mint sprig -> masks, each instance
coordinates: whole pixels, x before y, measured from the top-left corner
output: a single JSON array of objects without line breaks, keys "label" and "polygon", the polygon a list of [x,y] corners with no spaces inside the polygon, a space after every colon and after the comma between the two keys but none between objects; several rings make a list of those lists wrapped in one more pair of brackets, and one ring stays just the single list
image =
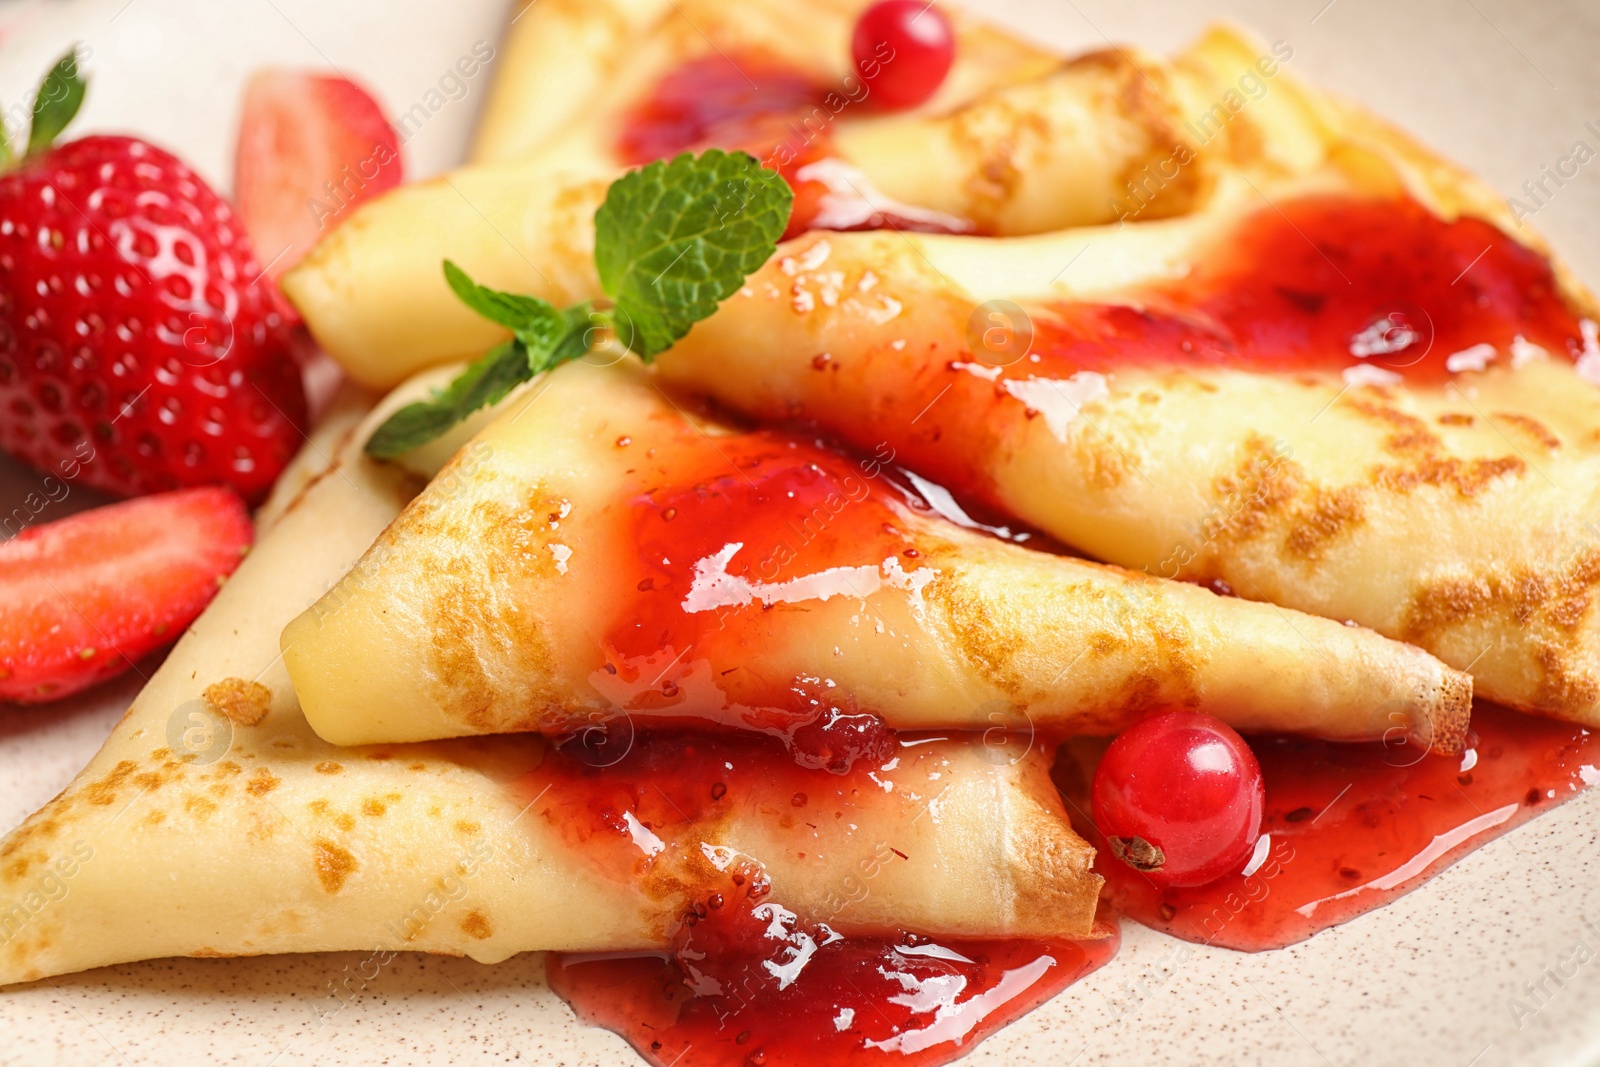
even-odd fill
[{"label": "mint sprig", "polygon": [[511,332],[513,337],[473,363],[446,388],[393,414],[364,445],[368,455],[390,459],[428,443],[480,408],[499,401],[521,382],[584,355],[608,334],[647,363],[686,334],[695,323],[707,317],[771,256],[789,220],[793,194],[787,182],[746,154],[711,150],[654,163],[614,181],[596,215],[595,260],[602,288],[613,304],[604,308],[588,302],[561,310],[537,297],[508,293],[477,284],[452,261],[443,262],[446,283],[468,307]]},{"label": "mint sprig", "polygon": [[596,215],[596,263],[603,290],[616,301],[620,329],[633,337],[632,348],[648,361],[684,336],[695,323],[707,317],[770,257],[790,217],[793,193],[773,172],[761,169],[749,155],[709,151],[697,158],[687,154],[630,173],[613,184]]}]

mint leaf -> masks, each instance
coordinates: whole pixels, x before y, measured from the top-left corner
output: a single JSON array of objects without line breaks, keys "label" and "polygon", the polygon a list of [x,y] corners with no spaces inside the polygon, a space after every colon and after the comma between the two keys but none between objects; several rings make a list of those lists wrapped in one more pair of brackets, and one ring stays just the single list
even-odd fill
[{"label": "mint leaf", "polygon": [[444,260],[443,269],[447,283],[462,302],[485,318],[507,328],[532,351],[548,348],[556,341],[565,324],[563,313],[546,301],[533,296],[508,293],[476,284],[452,261]]},{"label": "mint leaf", "polygon": [[84,99],[86,84],[78,72],[77,53],[75,47],[60,59],[45,78],[34,101],[31,125],[27,146],[27,154],[31,156],[48,149],[77,113]]},{"label": "mint leaf", "polygon": [[527,351],[520,341],[511,341],[498,346],[472,364],[446,388],[427,400],[410,404],[391,415],[366,443],[365,453],[378,458],[392,458],[410,451],[438,437],[479,408],[497,402],[519,384],[533,376]]},{"label": "mint leaf", "polygon": [[[377,458],[394,458],[434,440],[475,411],[503,399],[515,386],[560,364],[583,356],[589,351],[594,312],[588,303],[561,311],[539,299],[508,294],[477,285],[453,263],[445,262],[446,279],[465,303],[503,325],[517,330],[517,336],[472,364],[446,388],[427,400],[410,404],[391,415],[366,443],[365,452]],[[523,324],[519,330],[512,322]]]},{"label": "mint leaf", "polygon": [[794,196],[786,181],[747,154],[710,150],[698,157],[685,153],[668,162],[659,160],[614,182],[596,216],[596,264],[603,289],[615,302],[615,321],[621,338],[646,362],[669,347],[742,285],[745,277],[769,259],[788,222]]},{"label": "mint leaf", "polygon": [[613,184],[596,216],[596,262],[602,286],[616,306],[603,312],[588,302],[561,310],[537,297],[507,293],[477,284],[451,260],[442,264],[448,286],[470,309],[512,332],[515,339],[494,349],[429,400],[411,404],[392,415],[366,444],[367,454],[388,459],[426,444],[478,409],[498,401],[524,380],[588,354],[600,330],[608,329],[646,362],[667,348],[741,286],[746,276],[769,259],[789,220],[793,195],[786,181],[748,155],[711,150],[698,157],[687,154],[631,172]]},{"label": "mint leaf", "polygon": [[536,372],[552,369],[562,364],[585,356],[591,350],[595,330],[604,323],[596,321],[597,315],[592,304],[586,302],[568,309],[561,313],[563,319],[561,331],[544,353],[530,353],[530,364]]}]

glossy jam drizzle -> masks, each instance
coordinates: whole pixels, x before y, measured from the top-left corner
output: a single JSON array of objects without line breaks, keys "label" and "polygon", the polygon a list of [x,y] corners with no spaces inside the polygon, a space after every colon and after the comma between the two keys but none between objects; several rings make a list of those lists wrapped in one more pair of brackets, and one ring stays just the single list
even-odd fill
[{"label": "glossy jam drizzle", "polygon": [[[953,307],[947,319],[928,321],[940,305],[909,312],[907,332],[855,359],[835,352],[811,379],[799,416],[831,437],[864,449],[886,440],[906,466],[946,487],[979,516],[1004,516],[991,473],[996,458],[1010,455],[1020,429],[1039,425],[1063,440],[1079,421],[1079,408],[1114,389],[1119,371],[1168,367],[1240,368],[1273,373],[1380,373],[1408,383],[1440,383],[1456,368],[1513,363],[1542,349],[1558,360],[1584,352],[1583,324],[1559,294],[1549,262],[1482,221],[1441,221],[1411,202],[1323,197],[1288,201],[1250,216],[1206,253],[1187,278],[1141,294],[1129,304],[1063,303],[1035,310],[1026,322],[1004,309]],[[1024,355],[1006,341],[1031,333],[1031,349]]]},{"label": "glossy jam drizzle", "polygon": [[[1485,360],[1510,361],[1523,344],[1540,346],[1554,356],[1576,357],[1584,348],[1580,323],[1562,298],[1549,262],[1487,222],[1468,217],[1446,222],[1411,200],[1365,200],[1330,196],[1304,198],[1256,213],[1226,241],[1225,250],[1202,258],[1189,278],[1142,294],[1142,309],[1079,304],[1060,305],[1037,326],[1035,374],[1082,370],[1111,371],[1131,363],[1170,362],[1282,371],[1341,369],[1362,365],[1412,380],[1442,381],[1449,376],[1449,357],[1486,345]],[[1470,356],[1456,366],[1478,365]]]},{"label": "glossy jam drizzle", "polygon": [[1420,756],[1416,748],[1334,744],[1293,737],[1250,739],[1266,779],[1266,801],[1258,868],[1194,889],[1159,889],[1131,868],[1109,859],[1092,827],[1079,826],[1101,851],[1097,867],[1108,879],[1106,897],[1124,915],[1185,940],[1249,951],[1283,947],[1381,906],[1415,888],[1470,851],[1564,801],[1600,779],[1600,739],[1584,728],[1479,704],[1473,714],[1474,744],[1463,757]]},{"label": "glossy jam drizzle", "polygon": [[897,482],[877,459],[858,460],[788,435],[759,432],[707,440],[697,438],[673,451],[672,462],[640,469],[660,482],[632,502],[629,540],[638,553],[604,639],[608,663],[593,679],[597,688],[623,709],[661,716],[707,719],[784,736],[802,760],[837,766],[857,747],[872,748],[882,725],[823,674],[775,675],[768,657],[783,659],[794,638],[791,619],[837,597],[860,602],[884,589],[910,596],[933,575],[907,526],[912,512],[931,510],[921,498]]},{"label": "glossy jam drizzle", "polygon": [[884,789],[871,776],[883,773],[898,751],[895,735],[884,728],[844,767],[822,768],[797,761],[774,739],[746,731],[665,730],[610,732],[603,739],[579,734],[552,751],[544,762],[517,785],[530,814],[559,829],[565,841],[608,876],[632,882],[659,872],[664,888],[681,893],[685,876],[717,877],[715,870],[700,862],[701,837],[738,813],[770,821],[798,853],[840,847],[834,825],[862,819],[864,813],[889,811]]},{"label": "glossy jam drizzle", "polygon": [[907,933],[842,937],[824,921],[800,919],[753,861],[705,862],[704,838],[735,813],[772,822],[796,858],[831,856],[833,878],[841,851],[862,852],[836,911],[867,893],[879,865],[894,861],[893,844],[867,845],[840,828],[856,823],[895,828],[907,782],[894,795],[882,789],[905,751],[893,743],[839,774],[800,766],[771,738],[726,731],[711,733],[673,732],[611,738],[612,751],[570,742],[519,783],[531,818],[545,820],[603,873],[684,908],[666,953],[624,956],[552,955],[549,981],[584,1020],[620,1033],[651,1063],[703,1067],[731,1064],[845,1064],[902,1060],[928,1065],[946,1062],[1045,1001],[1109,959],[1118,945],[1114,920],[1103,919],[1104,937],[1084,942],[1021,940],[934,940]]},{"label": "glossy jam drizzle", "polygon": [[[784,177],[795,191],[795,203],[786,239],[810,229],[859,230],[890,228],[928,232],[970,232],[973,227],[960,220],[889,204],[875,210],[867,200],[882,204],[881,195],[869,196],[865,178],[835,161],[815,170],[806,170],[833,157],[831,127],[841,113],[864,102],[866,88],[855,81],[853,93],[843,86],[831,88],[778,58],[758,52],[744,52],[735,56],[714,52],[688,62],[664,76],[648,96],[627,115],[616,148],[620,160],[629,165],[641,165],[686,151],[713,147],[746,151]],[[848,202],[841,212],[836,202],[842,198]]]},{"label": "glossy jam drizzle", "polygon": [[[931,940],[908,935],[878,939],[843,939],[822,943],[796,980],[786,988],[765,964],[774,962],[763,945],[770,920],[747,915],[739,920],[701,923],[670,958],[587,959],[552,955],[548,967],[549,982],[584,1021],[618,1032],[650,1063],[662,1067],[807,1067],[906,1062],[932,1067],[963,1055],[989,1035],[1031,1011],[1110,959],[1119,942],[1109,919],[1104,939],[1076,942]],[[687,983],[696,980],[723,992],[695,995]],[[701,952],[717,965],[712,973],[702,970]]]}]

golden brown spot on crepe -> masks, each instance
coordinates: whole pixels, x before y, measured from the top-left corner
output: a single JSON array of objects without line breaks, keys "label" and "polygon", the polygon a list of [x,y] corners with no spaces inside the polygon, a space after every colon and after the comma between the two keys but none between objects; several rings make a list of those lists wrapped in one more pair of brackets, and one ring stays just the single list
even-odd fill
[{"label": "golden brown spot on crepe", "polygon": [[185,811],[199,821],[204,821],[218,809],[216,803],[204,797],[198,796],[190,796],[185,799],[184,804]]},{"label": "golden brown spot on crepe", "polygon": [[417,762],[408,765],[408,770],[414,772],[420,772],[426,770],[427,768],[425,763]]},{"label": "golden brown spot on crepe", "polygon": [[320,816],[327,816],[331,810],[331,802],[326,799],[317,799],[308,803],[308,809],[314,814]]},{"label": "golden brown spot on crepe", "polygon": [[1581,667],[1583,656],[1574,639],[1588,620],[1593,603],[1593,589],[1600,580],[1600,549],[1590,547],[1574,555],[1565,566],[1540,571],[1525,565],[1515,567],[1485,566],[1475,573],[1441,578],[1422,584],[1411,598],[1398,636],[1414,644],[1433,648],[1453,627],[1487,621],[1522,632],[1533,648],[1533,658],[1541,673],[1532,703],[1546,711],[1575,715],[1588,711],[1600,697],[1600,683]]},{"label": "golden brown spot on crepe", "polygon": [[165,783],[166,779],[162,774],[155,772],[144,772],[134,776],[132,781],[141,791],[152,792],[158,789]]},{"label": "golden brown spot on crepe", "polygon": [[1437,420],[1441,425],[1464,426],[1471,427],[1475,422],[1475,416],[1465,413],[1446,413],[1440,415]]},{"label": "golden brown spot on crepe", "polygon": [[[480,498],[466,514],[463,503],[455,499],[434,500],[425,493],[398,519],[373,551],[380,551],[403,539],[420,572],[426,574],[431,595],[421,609],[432,638],[430,649],[434,667],[434,699],[447,714],[478,730],[536,725],[538,711],[556,695],[525,691],[509,697],[489,676],[479,655],[515,657],[510,674],[523,679],[549,678],[555,673],[552,655],[538,615],[519,606],[514,599],[490,595],[504,580],[502,572],[511,567],[520,575],[546,568],[553,577],[555,558],[544,550],[553,535],[545,517],[563,502],[533,486],[515,507]],[[496,477],[491,468],[483,467],[469,475],[453,460],[440,475],[441,480],[454,471],[460,479],[482,484]]]},{"label": "golden brown spot on crepe", "polygon": [[1220,475],[1213,481],[1212,492],[1218,504],[1200,522],[1200,536],[1207,543],[1215,541],[1244,541],[1267,530],[1271,518],[1284,514],[1305,484],[1304,472],[1299,465],[1276,451],[1272,442],[1260,434],[1250,433],[1242,444],[1242,454],[1233,471]]},{"label": "golden brown spot on crepe", "polygon": [[324,760],[315,765],[314,770],[318,773],[328,775],[333,775],[342,773],[344,769],[342,765],[334,761],[328,760]]},{"label": "golden brown spot on crepe", "polygon": [[492,936],[493,930],[489,921],[481,912],[474,910],[462,919],[460,923],[461,929],[471,937],[478,940],[484,940]]},{"label": "golden brown spot on crepe", "polygon": [[331,895],[339,892],[347,879],[359,866],[354,856],[345,848],[327,839],[318,839],[313,846],[313,861],[317,876],[324,890]]},{"label": "golden brown spot on crepe", "polygon": [[1386,450],[1409,461],[1406,465],[1377,467],[1373,474],[1373,484],[1399,494],[1405,494],[1420,486],[1454,489],[1459,495],[1470,498],[1477,495],[1495,481],[1508,475],[1520,475],[1526,472],[1526,463],[1518,456],[1465,460],[1447,453],[1441,440],[1418,418],[1391,405],[1363,400],[1350,400],[1347,406],[1351,411],[1390,427],[1393,431],[1383,444]]},{"label": "golden brown spot on crepe", "polygon": [[133,761],[124,760],[118,762],[107,775],[85,787],[83,793],[89,803],[100,806],[108,806],[116,801],[119,787],[137,770],[137,766]]},{"label": "golden brown spot on crepe", "polygon": [[[1080,709],[1078,722],[1115,727],[1159,705],[1190,706],[1197,701],[1192,634],[1172,623],[1171,614],[1155,596],[1161,583],[1133,572],[1118,571],[1128,585],[1113,588],[1090,580],[1068,591],[1083,613],[1106,619],[1109,625],[1082,638],[1078,632],[1058,632],[1053,624],[1041,621],[1026,579],[998,586],[970,579],[951,551],[924,552],[940,575],[923,590],[928,609],[942,614],[959,655],[1002,697],[1023,703],[1037,698],[1037,686],[1026,681],[1046,670],[1051,648],[1086,645],[1086,655],[1102,658],[1138,653],[1139,665],[1116,691],[1106,693],[1098,707]],[[1025,550],[995,544],[984,549],[995,554],[1015,554],[1022,563],[1029,555]]]},{"label": "golden brown spot on crepe", "polygon": [[231,792],[230,787],[225,783],[218,782],[210,784],[207,788],[208,792],[217,797],[225,797]]},{"label": "golden brown spot on crepe", "polygon": [[153,761],[159,762],[167,760],[171,758],[173,754],[169,748],[163,747],[152,750],[150,757]]},{"label": "golden brown spot on crepe", "polygon": [[364,815],[371,817],[378,817],[384,815],[387,809],[385,804],[380,800],[373,798],[365,798],[362,803],[362,811]]},{"label": "golden brown spot on crepe", "polygon": [[1099,434],[1077,436],[1073,444],[1076,463],[1090,484],[1099,489],[1112,490],[1121,484],[1132,467],[1127,453]]},{"label": "golden brown spot on crepe", "polygon": [[1420,486],[1452,488],[1461,496],[1470,498],[1484,491],[1492,482],[1509,475],[1521,475],[1527,471],[1526,463],[1518,457],[1508,456],[1492,459],[1477,459],[1465,461],[1455,457],[1422,459],[1409,468],[1379,468],[1375,473],[1375,482],[1381,487],[1403,495]]},{"label": "golden brown spot on crepe", "polygon": [[480,824],[474,821],[468,820],[458,820],[455,825],[456,832],[463,835],[474,835],[480,832],[481,828]]},{"label": "golden brown spot on crepe", "polygon": [[1565,709],[1569,714],[1578,714],[1593,708],[1600,699],[1600,686],[1595,679],[1572,669],[1570,650],[1558,643],[1538,642],[1533,651],[1535,661],[1541,669],[1542,678],[1535,692],[1534,702],[1541,708]]},{"label": "golden brown spot on crepe", "polygon": [[229,778],[241,774],[243,769],[241,765],[230,759],[219,761],[210,774],[202,777],[220,779]]},{"label": "golden brown spot on crepe", "polygon": [[157,826],[166,820],[166,812],[161,809],[153,809],[144,816],[143,823],[150,826]]},{"label": "golden brown spot on crepe", "polygon": [[16,829],[0,848],[0,860],[10,861],[3,870],[7,881],[18,880],[25,875],[33,863],[48,861],[48,856],[42,851],[36,851],[26,856],[21,855],[23,849],[31,845],[41,845],[57,834],[60,826],[55,817],[64,812],[69,804],[59,798],[56,803],[36,814]]},{"label": "golden brown spot on crepe", "polygon": [[[1090,869],[1096,851],[1088,843],[1075,835],[1061,833],[1051,816],[1065,820],[1065,812],[1040,811],[1027,813],[1017,821],[1006,848],[1015,856],[1008,861],[1018,869],[1034,872],[1039,876],[1018,880],[1015,906],[1020,914],[1050,916],[1050,927],[1065,936],[1083,938],[1092,936],[1095,911],[1103,879]],[[1036,783],[1029,795],[1042,797],[1051,795],[1048,782]]]},{"label": "golden brown spot on crepe", "polygon": [[260,722],[270,710],[272,697],[270,689],[259,682],[230,677],[206,687],[203,694],[208,704],[236,725],[253,726]]},{"label": "golden brown spot on crepe", "polygon": [[1332,542],[1349,529],[1361,523],[1364,519],[1361,491],[1354,486],[1335,490],[1312,489],[1308,504],[1298,510],[1297,519],[1287,538],[1287,548],[1291,554],[1304,558],[1316,558]]},{"label": "golden brown spot on crepe", "polygon": [[[1147,142],[1143,154],[1130,159],[1120,178],[1117,191],[1125,203],[1132,196],[1128,216],[1148,220],[1180,215],[1193,204],[1206,180],[1206,169],[1194,164],[1193,152],[1176,130],[1171,109],[1172,94],[1169,87],[1158,92],[1151,85],[1152,76],[1165,83],[1165,71],[1142,71],[1128,63],[1128,70],[1121,95],[1120,115],[1143,127]],[[1232,122],[1227,129],[1230,139],[1245,143],[1255,132],[1247,122]],[[1163,172],[1174,168],[1178,172],[1170,178]],[[1155,196],[1149,196],[1153,183]]]},{"label": "golden brown spot on crepe", "polygon": [[1390,404],[1353,397],[1344,405],[1349,411],[1388,426],[1392,432],[1383,445],[1386,449],[1397,454],[1407,454],[1417,452],[1434,452],[1442,447],[1442,442],[1427,426],[1423,420]]},{"label": "golden brown spot on crepe", "polygon": [[281,784],[281,780],[266,767],[262,766],[255,769],[245,787],[247,792],[255,796],[263,796],[275,789]]},{"label": "golden brown spot on crepe", "polygon": [[1553,451],[1561,447],[1561,440],[1538,420],[1530,416],[1515,413],[1495,412],[1492,417],[1510,425],[1521,431],[1546,450]]}]

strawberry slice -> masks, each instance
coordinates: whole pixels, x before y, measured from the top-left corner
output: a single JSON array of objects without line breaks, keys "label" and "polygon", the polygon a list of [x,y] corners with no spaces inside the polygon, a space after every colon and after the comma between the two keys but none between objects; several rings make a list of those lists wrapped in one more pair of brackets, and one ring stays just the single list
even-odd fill
[{"label": "strawberry slice", "polygon": [[255,73],[246,88],[236,153],[234,179],[235,201],[260,258],[274,281],[296,263],[358,204],[401,183],[403,166],[396,135],[373,96],[345,77],[268,68]]},{"label": "strawberry slice", "polygon": [[176,638],[204,609],[253,542],[254,530],[241,499],[229,489],[205,487],[165,493],[110,505],[28,529],[0,546],[0,700],[36,704],[60,698],[127,671],[141,657]]}]

